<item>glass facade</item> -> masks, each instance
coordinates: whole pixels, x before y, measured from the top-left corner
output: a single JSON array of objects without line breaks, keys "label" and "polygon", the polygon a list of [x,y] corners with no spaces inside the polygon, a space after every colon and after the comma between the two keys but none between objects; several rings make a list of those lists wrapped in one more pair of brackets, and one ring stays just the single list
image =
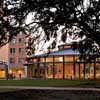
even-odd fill
[{"label": "glass facade", "polygon": [[[23,78],[25,73],[24,70],[24,68],[10,68],[9,71],[9,76],[15,78],[19,78],[19,77]],[[20,75],[21,75],[21,76],[20,77]]]},{"label": "glass facade", "polygon": [[28,76],[31,77],[36,78],[34,77],[43,78],[47,78],[62,79],[92,79],[97,78],[95,79],[100,79],[100,63],[96,63],[92,62],[90,63],[86,62],[82,61],[84,62],[79,62],[78,57],[77,55],[70,55],[66,56],[65,55],[61,56],[50,56],[44,57],[30,58],[29,61],[34,62],[30,65],[28,65],[29,71],[28,71],[30,75]]},{"label": "glass facade", "polygon": [[6,75],[5,70],[5,69],[0,69],[0,78],[5,78],[5,73]]},{"label": "glass facade", "polygon": [[100,63],[96,63],[95,68],[96,66],[95,70],[96,68],[96,78],[99,79],[100,79]]}]

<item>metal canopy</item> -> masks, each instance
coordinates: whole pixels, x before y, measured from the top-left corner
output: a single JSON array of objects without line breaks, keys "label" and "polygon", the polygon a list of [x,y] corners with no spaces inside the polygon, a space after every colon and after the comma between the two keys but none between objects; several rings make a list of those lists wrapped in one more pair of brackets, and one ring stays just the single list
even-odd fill
[{"label": "metal canopy", "polygon": [[72,50],[71,48],[66,48],[68,49],[59,50],[48,53],[43,54],[39,55],[33,55],[27,58],[33,58],[38,57],[36,58],[40,57],[53,56],[57,56],[70,55],[77,55],[81,54],[77,51]]}]

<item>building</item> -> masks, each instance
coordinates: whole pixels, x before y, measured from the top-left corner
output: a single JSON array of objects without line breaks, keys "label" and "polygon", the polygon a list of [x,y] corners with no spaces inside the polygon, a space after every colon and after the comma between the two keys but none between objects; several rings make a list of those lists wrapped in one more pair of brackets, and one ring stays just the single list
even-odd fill
[{"label": "building", "polygon": [[[12,39],[9,43],[0,48],[0,61],[2,62],[6,62],[8,68],[8,72],[10,76],[18,78],[20,77],[25,78],[26,76],[25,72],[26,70],[24,67],[23,63],[25,63],[26,56],[25,45],[25,33],[24,35],[21,31],[17,36]],[[0,77],[6,77],[5,68],[0,66]]]},{"label": "building", "polygon": [[6,45],[0,48],[0,78],[5,78],[6,76],[6,65],[5,67],[4,62],[8,62],[8,53],[9,47],[8,49],[9,45],[10,44],[6,44]]},{"label": "building", "polygon": [[24,65],[27,66],[27,76],[30,78],[45,78],[62,79],[100,79],[100,58],[98,58],[94,61],[89,62],[85,60],[79,60],[79,55],[81,54],[77,51],[73,51],[71,47],[71,45],[63,45],[59,47],[59,50],[44,54],[40,55],[38,55],[34,56],[34,55],[27,58],[27,63]]}]

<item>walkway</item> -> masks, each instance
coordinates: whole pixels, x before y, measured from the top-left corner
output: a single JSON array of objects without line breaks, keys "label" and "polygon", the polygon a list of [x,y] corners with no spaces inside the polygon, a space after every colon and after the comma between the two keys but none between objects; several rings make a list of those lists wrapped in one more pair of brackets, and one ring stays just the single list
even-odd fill
[{"label": "walkway", "polygon": [[81,91],[79,90],[84,91],[96,91],[100,92],[100,88],[88,88],[74,87],[40,87],[26,86],[0,86],[1,90],[2,88],[5,89],[3,88],[14,89],[34,89],[38,90],[36,89],[45,90],[71,90],[78,91],[76,90]]}]

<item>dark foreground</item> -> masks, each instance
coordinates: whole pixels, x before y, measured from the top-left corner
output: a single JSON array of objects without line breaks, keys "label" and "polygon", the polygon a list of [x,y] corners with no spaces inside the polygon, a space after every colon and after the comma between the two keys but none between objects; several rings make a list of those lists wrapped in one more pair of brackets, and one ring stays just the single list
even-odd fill
[{"label": "dark foreground", "polygon": [[59,90],[61,91],[53,90],[19,90],[15,91],[9,92],[0,93],[0,100],[100,100],[100,92],[90,91],[75,91],[77,90],[71,91],[72,90],[68,91],[63,91]]}]

